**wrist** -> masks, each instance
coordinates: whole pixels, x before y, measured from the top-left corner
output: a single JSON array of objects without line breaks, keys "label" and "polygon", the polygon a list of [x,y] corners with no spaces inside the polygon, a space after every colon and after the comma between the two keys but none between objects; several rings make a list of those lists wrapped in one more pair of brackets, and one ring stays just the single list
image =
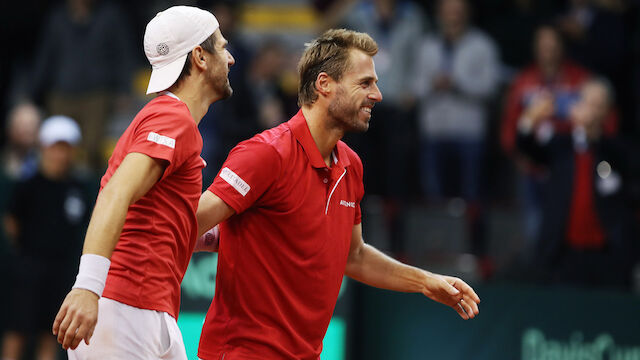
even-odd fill
[{"label": "wrist", "polygon": [[209,230],[200,237],[196,242],[194,249],[195,252],[201,251],[205,251],[214,252],[218,251],[219,245],[220,235],[219,228],[216,224],[216,226]]},{"label": "wrist", "polygon": [[97,295],[100,298],[104,289],[108,272],[110,265],[110,260],[102,256],[94,254],[85,254],[81,256],[79,269],[77,277],[72,289],[82,289],[90,291]]}]

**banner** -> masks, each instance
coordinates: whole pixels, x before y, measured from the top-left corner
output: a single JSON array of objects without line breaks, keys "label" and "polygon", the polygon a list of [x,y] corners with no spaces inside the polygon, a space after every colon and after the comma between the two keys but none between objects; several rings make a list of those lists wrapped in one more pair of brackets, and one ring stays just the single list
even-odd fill
[{"label": "banner", "polygon": [[481,299],[479,316],[472,320],[462,320],[453,309],[434,302],[419,294],[400,294],[358,285],[356,291],[362,293],[360,307],[362,313],[358,322],[353,324],[354,331],[362,334],[354,345],[354,359],[404,359],[454,360],[458,359],[491,360],[640,360],[640,298],[627,293],[560,288],[544,288],[509,285],[482,286],[475,288]]}]

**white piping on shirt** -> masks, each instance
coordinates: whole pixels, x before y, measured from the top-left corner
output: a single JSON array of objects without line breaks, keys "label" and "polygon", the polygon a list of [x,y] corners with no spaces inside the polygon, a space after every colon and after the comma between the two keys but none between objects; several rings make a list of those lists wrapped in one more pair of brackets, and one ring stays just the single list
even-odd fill
[{"label": "white piping on shirt", "polygon": [[325,210],[325,216],[328,212],[328,209],[331,198],[335,190],[342,179],[346,173],[346,168],[345,168],[343,173],[339,178],[331,191],[328,199],[327,202]]}]

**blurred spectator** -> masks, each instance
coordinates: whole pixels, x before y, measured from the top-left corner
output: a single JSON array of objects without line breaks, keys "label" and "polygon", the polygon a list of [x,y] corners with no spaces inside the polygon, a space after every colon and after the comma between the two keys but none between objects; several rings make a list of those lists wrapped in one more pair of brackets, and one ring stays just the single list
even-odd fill
[{"label": "blurred spectator", "polygon": [[[482,32],[469,25],[469,4],[464,0],[440,0],[437,7],[438,33],[425,37],[420,45],[413,81],[414,86],[419,97],[420,145],[420,169],[422,188],[429,200],[441,200],[446,194],[445,183],[459,183],[461,196],[468,204],[466,211],[473,254],[486,255],[481,206],[481,184],[487,125],[487,105],[498,86],[499,78],[499,60],[497,50],[492,40]],[[452,168],[458,168],[458,181],[447,176]],[[483,262],[483,272],[486,277],[491,270],[487,262]]]},{"label": "blurred spectator", "polygon": [[421,167],[423,190],[433,200],[444,196],[443,188],[445,179],[443,168],[446,164],[450,164],[453,158],[459,157],[461,196],[468,201],[478,201],[480,193],[480,183],[484,143],[487,125],[486,110],[487,102],[496,89],[499,79],[499,62],[497,50],[490,38],[468,24],[469,10],[467,2],[463,0],[441,0],[438,7],[439,31],[434,35],[427,35],[421,44],[413,83],[420,97]]},{"label": "blurred spectator", "polygon": [[7,126],[7,136],[8,138],[2,153],[2,170],[9,179],[16,180],[22,179],[33,174],[37,167],[36,149],[37,143],[37,134],[40,124],[41,114],[39,109],[31,103],[20,103],[13,108],[8,115]]},{"label": "blurred spectator", "polygon": [[37,101],[43,101],[47,113],[64,114],[77,119],[85,135],[82,145],[83,159],[96,170],[102,169],[105,164],[102,148],[106,123],[115,108],[126,108],[133,66],[132,37],[128,29],[125,15],[108,0],[68,0],[52,11],[43,29],[33,72],[31,96]]},{"label": "blurred spectator", "polygon": [[633,125],[626,116],[630,115],[637,100],[631,93],[633,86],[628,76],[630,67],[634,66],[632,47],[634,29],[631,24],[637,23],[636,18],[629,18],[625,11],[630,2],[625,2],[618,0],[570,0],[567,8],[557,21],[559,29],[566,39],[567,53],[574,59],[591,71],[602,75],[612,82],[613,88],[617,95],[617,105],[625,116],[621,117],[620,128],[626,130],[633,129]]},{"label": "blurred spectator", "polygon": [[537,268],[550,272],[551,278],[555,282],[597,286],[612,285],[629,288],[633,261],[633,245],[632,221],[627,194],[627,177],[630,161],[629,152],[618,138],[603,136],[603,126],[610,112],[612,97],[610,84],[598,79],[589,81],[581,87],[579,100],[570,107],[568,118],[571,132],[559,132],[552,130],[544,130],[544,121],[552,114],[554,98],[547,92],[538,95],[533,101],[540,110],[519,119],[517,147],[532,160],[546,167],[549,175],[543,194],[543,215],[536,258],[542,266]]},{"label": "blurred spectator", "polygon": [[[557,127],[558,132],[567,132],[570,128],[568,119],[570,106],[576,99],[578,90],[589,75],[587,70],[564,58],[562,42],[556,29],[547,25],[543,25],[536,30],[533,47],[534,53],[534,63],[520,72],[515,79],[508,90],[501,127],[501,145],[505,152],[515,160],[516,164],[523,175],[520,186],[524,223],[524,234],[527,244],[524,254],[529,256],[533,242],[537,239],[542,213],[540,201],[542,184],[545,176],[544,170],[538,168],[525,157],[520,157],[515,150],[518,119],[535,115],[541,111],[547,115],[547,123],[546,128]],[[534,98],[543,92],[549,95],[549,101],[543,102],[533,102]]]},{"label": "blurred spectator", "polygon": [[[381,103],[376,104],[369,130],[366,134],[349,134],[345,139],[361,156],[367,170],[364,175],[368,193],[384,195],[384,215],[388,225],[391,244],[390,250],[399,256],[404,256],[404,222],[408,196],[414,195],[411,184],[412,156],[415,150],[416,137],[415,106],[416,97],[410,86],[415,66],[415,45],[427,23],[420,8],[411,1],[397,0],[374,0],[376,1],[339,2],[345,16],[342,21],[346,27],[370,34],[378,45],[378,52],[374,59],[379,87],[384,99]],[[338,9],[334,6],[327,11],[334,12]]]},{"label": "blurred spectator", "polygon": [[11,197],[7,213],[4,218],[5,226],[15,254],[10,272],[13,283],[9,292],[10,311],[5,315],[7,330],[3,340],[2,359],[21,359],[25,350],[25,341],[33,336],[37,342],[34,359],[55,359],[59,355],[56,339],[51,333],[51,324],[59,306],[73,282],[82,243],[82,238],[88,219],[91,195],[87,191],[86,183],[72,174],[75,146],[82,140],[79,126],[68,117],[54,116],[44,121],[39,134],[41,160],[37,172],[31,177],[17,183]]},{"label": "blurred spectator", "polygon": [[[359,1],[347,15],[343,21],[348,28],[367,33],[378,43],[378,52],[375,58],[376,71],[379,79],[378,85],[385,101],[376,104],[370,128],[366,135],[354,136],[350,137],[356,149],[363,147],[359,152],[368,171],[364,175],[369,193],[381,194],[397,198],[406,197],[407,193],[412,145],[412,141],[415,137],[415,123],[413,110],[416,97],[412,89],[409,85],[414,77],[415,46],[426,24],[420,8],[410,1],[394,0]],[[394,176],[387,175],[393,169]]]}]

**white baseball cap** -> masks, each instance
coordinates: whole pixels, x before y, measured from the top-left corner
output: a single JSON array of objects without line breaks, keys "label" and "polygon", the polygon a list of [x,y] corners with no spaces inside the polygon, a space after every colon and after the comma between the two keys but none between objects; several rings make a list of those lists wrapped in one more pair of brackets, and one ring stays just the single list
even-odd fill
[{"label": "white baseball cap", "polygon": [[39,140],[42,146],[49,146],[59,142],[65,142],[76,146],[82,139],[81,131],[78,125],[74,120],[67,116],[60,115],[56,115],[45,119],[40,128],[39,135]]},{"label": "white baseball cap", "polygon": [[184,66],[188,53],[207,39],[218,29],[219,23],[212,13],[195,7],[187,6],[174,6],[160,12],[147,24],[144,39],[144,49],[146,56],[152,67],[152,72],[148,87],[147,94],[163,91],[173,85],[179,76]]}]

